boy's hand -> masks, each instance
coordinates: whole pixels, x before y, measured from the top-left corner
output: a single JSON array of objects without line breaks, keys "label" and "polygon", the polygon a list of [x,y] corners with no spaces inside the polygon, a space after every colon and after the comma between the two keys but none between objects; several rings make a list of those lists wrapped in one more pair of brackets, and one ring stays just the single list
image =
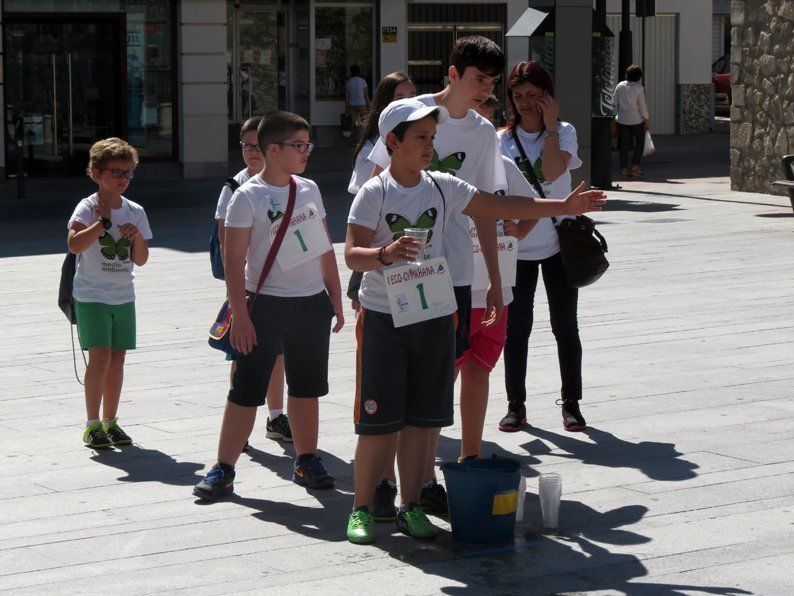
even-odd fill
[{"label": "boy's hand", "polygon": [[384,252],[384,260],[394,263],[402,261],[407,262],[415,260],[419,253],[421,245],[415,241],[412,237],[403,236],[388,246]]},{"label": "boy's hand", "polygon": [[502,291],[501,287],[495,287],[490,283],[486,295],[486,307],[483,314],[482,323],[484,327],[489,327],[494,325],[500,321],[503,313],[504,308]]},{"label": "boy's hand", "polygon": [[230,341],[233,348],[244,354],[249,354],[257,343],[256,332],[247,310],[239,314],[235,314],[232,319],[230,334]]},{"label": "boy's hand", "polygon": [[132,240],[141,238],[141,234],[135,225],[127,223],[119,226],[119,230],[122,236],[128,239]]},{"label": "boy's hand", "polygon": [[600,211],[607,201],[605,192],[594,190],[584,191],[584,181],[579,186],[564,199],[565,207],[565,213],[568,215],[577,215],[592,211]]},{"label": "boy's hand", "polygon": [[94,206],[94,210],[98,216],[104,217],[109,219],[111,214],[111,209],[108,205],[100,201],[97,205]]},{"label": "boy's hand", "polygon": [[337,333],[344,327],[345,321],[341,304],[339,300],[339,304],[333,306],[334,314],[336,322],[332,330],[333,333]]}]

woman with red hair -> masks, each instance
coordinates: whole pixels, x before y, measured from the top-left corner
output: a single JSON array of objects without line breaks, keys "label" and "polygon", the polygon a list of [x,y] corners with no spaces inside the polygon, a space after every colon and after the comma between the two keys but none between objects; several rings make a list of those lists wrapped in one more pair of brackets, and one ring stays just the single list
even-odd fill
[{"label": "woman with red hair", "polygon": [[[517,237],[519,241],[516,285],[513,289],[514,299],[508,313],[505,350],[505,378],[509,412],[499,423],[500,430],[508,432],[519,431],[526,423],[526,374],[529,338],[532,329],[534,298],[539,272],[542,272],[549,304],[551,328],[556,339],[561,379],[561,404],[564,430],[581,431],[587,427],[579,407],[582,391],[581,361],[582,353],[577,316],[578,290],[568,286],[564,274],[558,238],[552,218],[505,223],[505,233]],[[512,114],[506,128],[499,133],[503,155],[513,160],[540,196],[551,197],[566,196],[571,190],[571,171],[583,165],[577,154],[578,145],[575,127],[559,120],[559,107],[554,96],[554,84],[548,71],[535,61],[523,61],[513,68],[508,79],[508,99]]]}]

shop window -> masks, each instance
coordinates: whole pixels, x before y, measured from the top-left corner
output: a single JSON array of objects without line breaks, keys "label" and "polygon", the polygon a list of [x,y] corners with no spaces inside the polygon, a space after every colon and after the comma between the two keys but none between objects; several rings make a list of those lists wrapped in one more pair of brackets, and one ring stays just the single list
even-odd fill
[{"label": "shop window", "polygon": [[363,78],[368,82],[369,88],[373,90],[373,19],[372,6],[316,6],[315,13],[315,95],[318,101],[337,101],[344,100],[344,87],[351,65],[358,65]]}]

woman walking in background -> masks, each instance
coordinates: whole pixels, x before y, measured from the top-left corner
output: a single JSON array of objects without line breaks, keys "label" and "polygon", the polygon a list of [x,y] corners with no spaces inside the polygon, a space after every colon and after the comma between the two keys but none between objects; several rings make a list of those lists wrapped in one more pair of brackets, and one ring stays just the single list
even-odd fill
[{"label": "woman walking in background", "polygon": [[[648,110],[644,89],[641,83],[643,72],[640,66],[633,64],[626,69],[626,80],[620,82],[616,87],[614,94],[614,102],[617,108],[616,120],[618,129],[618,138],[621,170],[623,178],[643,177],[644,173],[640,167],[640,162],[643,155],[645,135],[645,131],[650,131]],[[634,148],[631,163],[631,170],[628,169],[628,154],[632,143]]]}]

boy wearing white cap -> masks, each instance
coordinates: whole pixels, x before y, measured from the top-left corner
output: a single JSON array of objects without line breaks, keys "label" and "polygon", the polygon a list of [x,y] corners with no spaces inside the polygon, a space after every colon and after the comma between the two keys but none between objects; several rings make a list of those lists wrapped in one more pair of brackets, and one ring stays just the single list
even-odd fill
[{"label": "boy wearing white cap", "polygon": [[[355,457],[355,505],[348,522],[347,538],[360,545],[374,541],[374,520],[369,511],[374,490],[389,455],[389,446],[399,437],[397,456],[400,475],[402,505],[396,519],[400,531],[417,538],[433,538],[437,531],[418,504],[430,439],[438,428],[453,424],[454,336],[456,302],[443,249],[445,230],[453,215],[462,213],[473,217],[527,219],[596,210],[605,203],[603,192],[582,190],[582,185],[564,200],[540,200],[488,194],[449,174],[424,172],[433,157],[436,123],[445,121],[449,114],[443,106],[428,106],[411,98],[391,103],[381,114],[378,130],[392,157],[389,168],[363,185],[355,197],[348,219],[345,258],[350,269],[364,272],[359,296],[362,309],[357,325],[359,371],[354,412],[358,442]],[[429,230],[425,244],[418,242],[417,226]]]}]

